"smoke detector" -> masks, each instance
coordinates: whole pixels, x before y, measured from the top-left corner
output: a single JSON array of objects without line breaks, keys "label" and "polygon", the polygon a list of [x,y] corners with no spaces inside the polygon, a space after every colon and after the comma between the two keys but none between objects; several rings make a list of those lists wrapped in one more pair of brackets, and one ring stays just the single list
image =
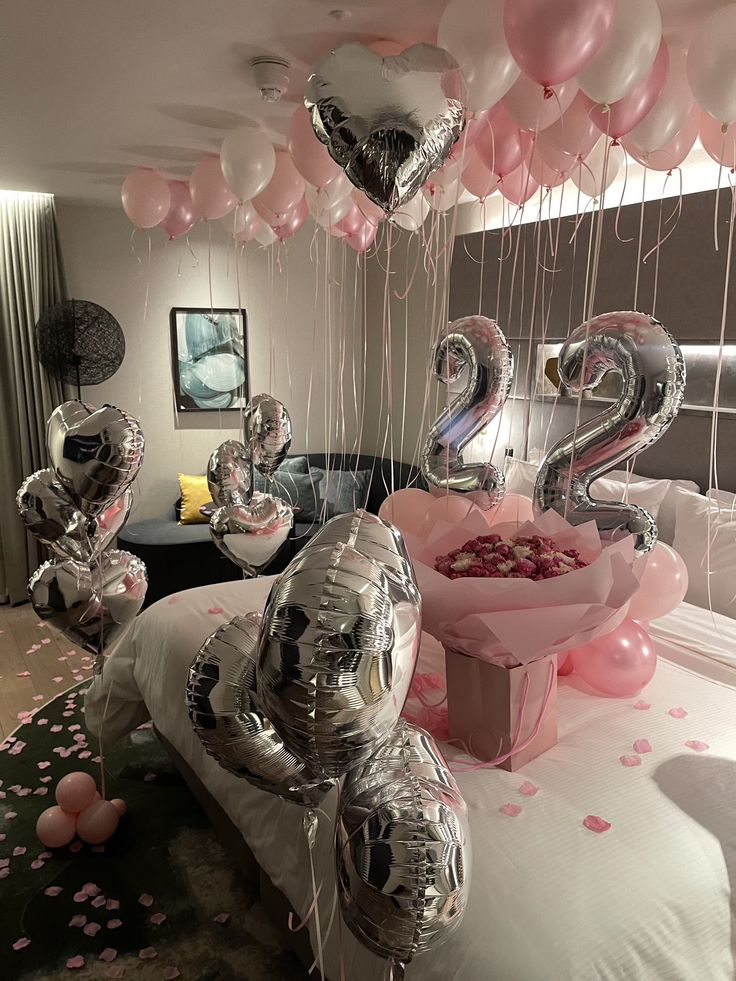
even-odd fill
[{"label": "smoke detector", "polygon": [[289,62],[281,58],[269,56],[255,58],[251,61],[251,65],[254,81],[260,92],[261,97],[265,102],[272,103],[278,102],[287,90],[289,82],[288,70],[290,66]]}]

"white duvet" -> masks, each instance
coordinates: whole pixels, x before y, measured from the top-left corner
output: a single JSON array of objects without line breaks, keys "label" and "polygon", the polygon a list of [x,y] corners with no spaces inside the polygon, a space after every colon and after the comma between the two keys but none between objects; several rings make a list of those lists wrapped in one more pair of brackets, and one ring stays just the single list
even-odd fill
[{"label": "white duvet", "polygon": [[[640,699],[600,699],[578,689],[573,679],[559,679],[559,743],[517,775],[489,768],[457,775],[469,808],[473,847],[472,893],[462,925],[446,944],[417,958],[407,969],[407,981],[666,981],[718,981],[735,978],[736,925],[732,895],[736,868],[736,670],[712,659],[711,647],[726,661],[736,632],[723,617],[717,632],[708,614],[686,606],[655,627],[661,657],[656,676],[640,698],[650,707],[634,707]],[[88,724],[97,727],[109,692],[105,729],[108,740],[118,738],[150,717],[236,823],[263,869],[301,915],[312,901],[300,810],[228,774],[205,754],[188,721],[183,695],[188,665],[205,637],[227,618],[263,607],[271,579],[213,585],[164,599],[138,618],[106,664],[104,676],[91,687],[86,701]],[[385,966],[342,929],[346,981],[378,980]],[[334,881],[331,824],[321,818],[317,846],[318,877],[323,879],[322,923],[328,919]],[[442,652],[426,636],[419,670],[442,670]],[[338,930],[333,929],[326,946],[326,970],[337,980]],[[601,834],[582,825],[588,814],[601,817],[612,826]],[[514,818],[500,809],[509,802],[523,808]],[[648,740],[652,752],[634,752],[636,740]],[[637,755],[642,763],[624,767],[619,758]],[[532,797],[519,792],[525,781],[539,789]],[[334,815],[335,791],[326,799],[325,810]],[[690,653],[673,645],[669,638],[684,642]],[[711,659],[695,653],[701,646]],[[724,646],[724,630],[732,631]]]}]

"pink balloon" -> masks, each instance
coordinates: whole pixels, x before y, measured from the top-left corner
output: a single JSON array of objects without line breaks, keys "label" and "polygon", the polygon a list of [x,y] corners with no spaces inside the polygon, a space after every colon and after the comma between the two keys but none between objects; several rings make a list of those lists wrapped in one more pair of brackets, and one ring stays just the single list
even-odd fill
[{"label": "pink balloon", "polygon": [[187,181],[168,181],[171,198],[171,206],[166,216],[161,223],[161,226],[168,236],[170,241],[188,232],[197,221],[198,215],[193,203]]},{"label": "pink balloon", "polygon": [[110,800],[100,800],[92,803],[77,816],[77,833],[81,840],[89,844],[102,844],[110,838],[118,826],[120,815],[117,808]]},{"label": "pink balloon", "polygon": [[543,86],[551,86],[574,77],[601,49],[611,27],[616,8],[616,0],[506,0],[504,11],[504,29],[507,42],[513,58],[525,73]]},{"label": "pink balloon", "polygon": [[634,696],[653,678],[657,660],[654,644],[648,633],[637,623],[627,618],[612,632],[600,637],[588,644],[569,652],[574,669],[581,679],[597,691],[606,694],[622,697]]},{"label": "pink balloon", "polygon": [[363,191],[357,188],[353,188],[351,192],[352,199],[366,219],[374,225],[378,225],[385,216],[383,209],[368,198]]},{"label": "pink balloon", "polygon": [[514,204],[520,206],[531,198],[539,188],[539,184],[532,176],[526,163],[522,162],[518,168],[500,180],[499,189],[504,198]]},{"label": "pink balloon", "polygon": [[143,229],[155,227],[167,216],[171,203],[171,195],[167,181],[152,169],[138,168],[129,173],[122,184],[121,199],[124,210],[130,221],[137,227]]},{"label": "pink balloon", "polygon": [[283,222],[273,228],[278,240],[282,242],[291,237],[303,226],[309,214],[309,210],[305,199],[303,196],[299,203],[286,216]]},{"label": "pink balloon", "polygon": [[367,220],[357,205],[353,204],[349,212],[341,219],[336,223],[339,230],[343,231],[348,235],[354,234],[360,231]]},{"label": "pink balloon", "polygon": [[453,146],[448,159],[461,161],[467,158],[467,151],[474,146],[483,130],[488,128],[491,121],[497,113],[500,103],[470,115],[459,138]]},{"label": "pink balloon", "polygon": [[63,810],[70,813],[78,813],[88,806],[94,799],[97,790],[94,778],[88,773],[81,771],[74,771],[63,776],[57,785],[55,793],[56,801]]},{"label": "pink balloon", "polygon": [[291,118],[288,131],[288,148],[296,168],[304,179],[316,187],[322,187],[341,172],[341,168],[330,156],[326,148],[315,134],[312,124],[311,115],[303,104],[296,109]]},{"label": "pink balloon", "polygon": [[514,493],[507,493],[498,506],[483,512],[489,525],[509,522],[522,523],[533,520],[534,516],[532,502],[530,498]]},{"label": "pink balloon", "polygon": [[491,172],[502,178],[519,167],[531,143],[531,139],[528,134],[523,133],[505,108],[500,104],[491,120],[486,122],[477,136],[474,148],[479,158]]},{"label": "pink balloon", "polygon": [[488,169],[473,148],[466,151],[465,160],[465,166],[461,178],[462,184],[469,192],[482,201],[496,190],[498,186],[498,177]]},{"label": "pink balloon", "polygon": [[378,513],[379,517],[396,525],[402,533],[416,534],[421,526],[425,512],[432,501],[427,492],[417,488],[404,488],[394,492],[386,498],[380,507]]},{"label": "pink balloon", "polygon": [[574,79],[545,90],[522,74],[503,99],[503,105],[515,121],[522,129],[535,133],[539,133],[558,121],[574,100],[578,92],[578,86]]},{"label": "pink balloon", "polygon": [[558,186],[564,183],[576,165],[575,159],[563,156],[560,162],[561,166],[550,165],[538,152],[534,152],[531,156],[529,163],[530,173],[537,183],[542,187],[551,188]]},{"label": "pink balloon", "polygon": [[256,211],[251,202],[244,202],[236,206],[232,219],[228,218],[225,225],[238,241],[243,242],[251,241],[263,227],[263,220]]},{"label": "pink balloon", "polygon": [[406,46],[402,43],[388,39],[380,39],[368,42],[367,47],[383,58],[390,57],[394,57],[399,55],[404,51]]},{"label": "pink balloon", "polygon": [[294,209],[304,195],[305,185],[304,180],[296,168],[289,152],[285,150],[277,150],[274,174],[266,188],[253,200],[253,204],[262,215],[261,206],[277,216],[276,224],[280,223],[290,211]]},{"label": "pink balloon", "polygon": [[634,595],[630,603],[629,618],[638,621],[651,621],[672,612],[683,600],[688,588],[688,574],[684,561],[674,549],[662,542],[658,542],[652,551],[639,561],[646,562],[639,589]]},{"label": "pink balloon", "polygon": [[[697,106],[693,106],[679,132],[664,146],[649,153],[644,153],[627,138],[622,141],[626,150],[635,160],[653,170],[660,171],[670,171],[681,165],[690,152],[698,136],[699,130],[701,113]],[[736,127],[734,127],[732,159],[736,167]],[[701,135],[704,148],[708,149]]]},{"label": "pink balloon", "polygon": [[346,239],[347,244],[355,251],[360,254],[364,253],[373,243],[376,237],[377,231],[377,227],[368,221],[365,221],[362,227],[356,232],[351,234],[347,234]]},{"label": "pink balloon", "polygon": [[701,141],[706,151],[715,161],[732,170],[736,169],[736,123],[731,123],[724,134],[720,124],[705,112],[701,112],[699,132]]},{"label": "pink balloon", "polygon": [[36,834],[41,843],[50,848],[56,848],[63,847],[72,841],[76,833],[76,815],[68,813],[59,806],[52,806],[43,811],[39,816],[36,823]]},{"label": "pink balloon", "polygon": [[226,182],[222,172],[219,156],[211,156],[199,161],[190,176],[189,187],[192,201],[197,211],[204,220],[213,220],[221,218],[234,209],[236,202],[236,197]]},{"label": "pink balloon", "polygon": [[118,798],[114,798],[109,802],[114,806],[118,813],[120,817],[124,816],[127,812],[127,805],[123,799]]},{"label": "pink balloon", "polygon": [[663,38],[650,72],[635,86],[627,96],[607,107],[603,107],[595,103],[586,96],[585,98],[591,118],[600,131],[617,140],[634,128],[647,114],[655,104],[661,93],[667,79],[669,68],[669,49]]},{"label": "pink balloon", "polygon": [[570,157],[577,161],[586,157],[596,144],[600,136],[600,132],[590,117],[588,107],[582,93],[578,92],[570,105],[558,120],[538,134],[535,141],[535,149],[550,166],[559,167],[565,156]]}]

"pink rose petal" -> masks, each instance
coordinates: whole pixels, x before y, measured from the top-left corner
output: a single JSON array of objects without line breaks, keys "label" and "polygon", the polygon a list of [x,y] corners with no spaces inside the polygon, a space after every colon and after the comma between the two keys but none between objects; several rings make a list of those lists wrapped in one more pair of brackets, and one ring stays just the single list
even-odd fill
[{"label": "pink rose petal", "polygon": [[57,684],[62,682],[63,681],[63,677],[61,676],[57,676],[52,678],[52,681]]},{"label": "pink rose petal", "polygon": [[99,956],[99,959],[108,963],[114,961],[118,955],[118,951],[115,948],[105,947]]},{"label": "pink rose petal", "polygon": [[105,905],[107,911],[114,911],[119,910],[120,906],[119,900],[115,899],[107,899]]},{"label": "pink rose petal", "polygon": [[674,718],[679,719],[683,719],[687,717],[688,713],[684,708],[680,707],[676,707],[669,709],[667,714]]},{"label": "pink rose petal", "polygon": [[48,724],[49,720],[46,718],[39,718],[35,723],[39,726],[44,726]]},{"label": "pink rose petal", "polygon": [[90,905],[94,908],[98,908],[102,907],[106,905],[106,897],[102,895],[99,895],[92,899]]},{"label": "pink rose petal", "polygon": [[213,917],[213,922],[223,925],[227,923],[230,918],[230,914],[226,912],[222,912]]},{"label": "pink rose petal", "polygon": [[0,858],[0,868],[6,868],[9,866],[10,862],[10,858],[6,857],[2,858]]},{"label": "pink rose petal", "polygon": [[37,768],[40,770],[48,769],[51,765],[51,761],[42,761],[37,764]]},{"label": "pink rose petal", "polygon": [[143,778],[145,782],[150,782],[156,780],[157,774],[153,772],[145,773],[144,778]]},{"label": "pink rose petal", "polygon": [[101,930],[101,925],[96,922],[89,922],[83,929],[83,933],[88,936],[93,937]]},{"label": "pink rose petal", "polygon": [[535,785],[528,781],[526,781],[518,788],[520,793],[526,796],[535,796],[538,792],[539,788]]},{"label": "pink rose petal", "polygon": [[179,602],[179,597],[175,595],[170,597],[167,601],[167,605],[171,605],[175,604]]},{"label": "pink rose petal", "polygon": [[89,882],[85,884],[82,888],[82,890],[87,896],[92,897],[96,896],[101,892],[100,887],[94,883]]},{"label": "pink rose petal", "polygon": [[69,920],[68,926],[74,928],[79,928],[84,927],[87,923],[87,919],[86,915],[82,914],[76,914]]},{"label": "pink rose petal", "polygon": [[637,739],[633,744],[634,751],[638,754],[646,754],[652,752],[652,747],[650,743],[647,739]]},{"label": "pink rose petal", "polygon": [[155,948],[151,946],[141,949],[138,956],[142,960],[154,959],[158,956]]},{"label": "pink rose petal", "polygon": [[45,784],[51,782],[53,778],[49,775],[40,778],[40,782]]},{"label": "pink rose petal", "polygon": [[19,951],[27,947],[31,942],[29,938],[23,937],[15,941],[12,946],[13,950]]},{"label": "pink rose petal", "polygon": [[79,890],[74,894],[73,899],[75,903],[81,903],[85,902],[90,898],[87,893],[82,890]]},{"label": "pink rose petal", "polygon": [[641,757],[637,755],[625,755],[620,757],[620,761],[623,766],[627,767],[631,767],[640,766],[642,762]]},{"label": "pink rose petal", "polygon": [[107,927],[110,929],[116,929],[122,926],[122,921],[116,918],[108,920]]},{"label": "pink rose petal", "polygon": [[51,643],[51,639],[49,638],[44,638],[41,640],[41,644],[43,645],[47,645]]},{"label": "pink rose petal", "polygon": [[39,694],[32,696],[32,700],[36,701],[40,701],[44,699],[45,696],[42,694]]},{"label": "pink rose petal", "polygon": [[10,869],[6,867],[7,868],[0,868],[0,879],[4,879],[8,877],[10,873]]},{"label": "pink rose petal", "polygon": [[41,859],[46,860],[53,857],[53,852],[49,851],[45,851],[41,853],[37,856],[37,857]]},{"label": "pink rose petal", "polygon": [[16,818],[17,817],[17,813],[11,810],[9,810],[5,812],[4,817],[6,820],[12,820]]},{"label": "pink rose petal", "polygon": [[51,897],[55,897],[59,895],[63,890],[63,888],[58,886],[48,886],[44,891],[44,895]]},{"label": "pink rose petal", "polygon": [[66,967],[69,969],[79,969],[85,966],[85,959],[83,955],[80,954],[70,958],[66,962]]},{"label": "pink rose petal", "polygon": [[710,748],[708,744],[699,740],[689,740],[685,742],[685,746],[697,752],[701,752],[705,751]]},{"label": "pink rose petal", "polygon": [[213,606],[208,609],[207,613],[214,615],[218,615],[224,613],[224,608],[217,606]]},{"label": "pink rose petal", "polygon": [[107,977],[116,981],[119,979],[123,978],[125,971],[124,965],[110,965],[107,970],[106,975]]},{"label": "pink rose petal", "polygon": [[149,922],[155,925],[159,925],[165,922],[167,918],[165,914],[160,912],[152,914],[149,918]]},{"label": "pink rose petal", "polygon": [[62,731],[63,727],[63,726],[59,724],[56,724],[51,726],[49,731],[53,733],[56,733]]},{"label": "pink rose petal", "polygon": [[515,817],[519,815],[522,811],[522,807],[518,805],[511,803],[507,803],[499,808],[499,811],[511,817]]},{"label": "pink rose petal", "polygon": [[70,725],[67,727],[69,732],[74,732],[78,731],[82,728],[79,724],[75,723],[75,724]]},{"label": "pink rose petal", "polygon": [[599,816],[589,815],[583,819],[583,824],[587,829],[596,833],[603,833],[611,828],[612,824]]},{"label": "pink rose petal", "polygon": [[166,981],[173,981],[181,976],[179,970],[174,966],[169,966],[164,969],[162,976]]},{"label": "pink rose petal", "polygon": [[154,901],[154,897],[150,894],[144,893],[138,899],[139,904],[145,907],[149,907],[153,905]]},{"label": "pink rose petal", "polygon": [[30,672],[28,671],[25,671],[17,673],[16,677],[21,678],[25,678],[30,677]]},{"label": "pink rose petal", "polygon": [[24,855],[28,849],[24,846],[16,846],[13,850],[12,857],[16,857]]}]

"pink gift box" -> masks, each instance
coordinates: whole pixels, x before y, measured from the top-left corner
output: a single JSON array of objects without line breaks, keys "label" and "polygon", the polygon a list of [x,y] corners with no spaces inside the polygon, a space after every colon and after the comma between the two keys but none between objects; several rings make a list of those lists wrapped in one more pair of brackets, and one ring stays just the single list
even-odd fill
[{"label": "pink gift box", "polygon": [[[552,654],[527,664],[508,668],[445,648],[449,730],[450,740],[460,740],[472,755],[482,761],[489,761],[509,753],[518,727],[526,676],[529,680],[521,727],[516,744],[523,747],[496,765],[508,771],[516,771],[557,743],[557,694],[556,655]],[[538,731],[528,745],[524,746],[538,722],[550,681],[552,669],[552,684]]]}]

